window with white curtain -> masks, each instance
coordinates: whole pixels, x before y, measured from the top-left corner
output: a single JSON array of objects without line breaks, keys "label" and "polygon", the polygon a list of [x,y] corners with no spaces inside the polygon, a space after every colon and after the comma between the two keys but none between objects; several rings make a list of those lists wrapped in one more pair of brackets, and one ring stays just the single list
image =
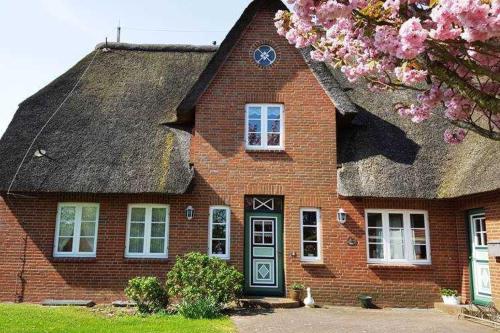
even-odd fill
[{"label": "window with white curtain", "polygon": [[128,207],[126,252],[125,253],[126,257],[137,258],[168,258],[168,235],[169,209],[169,205],[147,204],[133,204]]},{"label": "window with white curtain", "polygon": [[398,263],[431,264],[428,219],[428,215],[426,211],[407,210],[379,210],[371,209],[366,211],[366,226],[367,248],[368,263]]},{"label": "window with white curtain", "polygon": [[209,255],[223,259],[230,259],[230,209],[226,206],[211,206],[209,216]]},{"label": "window with white curtain", "polygon": [[54,257],[96,257],[96,252],[97,237],[99,213],[99,205],[94,203],[60,203],[58,206],[54,247]]}]

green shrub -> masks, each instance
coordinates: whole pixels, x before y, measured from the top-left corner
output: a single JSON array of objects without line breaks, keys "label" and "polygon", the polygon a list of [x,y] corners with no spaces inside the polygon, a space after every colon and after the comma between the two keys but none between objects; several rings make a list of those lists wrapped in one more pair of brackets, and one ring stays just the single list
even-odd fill
[{"label": "green shrub", "polygon": [[222,308],[211,296],[207,298],[187,299],[182,300],[177,309],[179,314],[186,318],[195,319],[199,319],[203,318],[210,319],[220,316]]},{"label": "green shrub", "polygon": [[168,296],[166,291],[163,287],[158,278],[154,277],[137,277],[129,280],[127,288],[125,289],[125,293],[128,299],[136,303],[140,313],[156,313],[162,311],[168,305]]},{"label": "green shrub", "polygon": [[206,300],[212,300],[216,307],[220,310],[224,305],[233,300],[241,293],[243,280],[243,275],[234,268],[221,259],[215,258],[199,253],[190,253],[182,257],[177,258],[176,262],[172,269],[167,273],[167,290],[169,295],[178,299],[181,301],[181,306],[188,307],[209,307]]},{"label": "green shrub", "polygon": [[455,290],[443,288],[442,290],[441,288],[441,295],[444,296],[457,296],[458,294],[457,290]]}]

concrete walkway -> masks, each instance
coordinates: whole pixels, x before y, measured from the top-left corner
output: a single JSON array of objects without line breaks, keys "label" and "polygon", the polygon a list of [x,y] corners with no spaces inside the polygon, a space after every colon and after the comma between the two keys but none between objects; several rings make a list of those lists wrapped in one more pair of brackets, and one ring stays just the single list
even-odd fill
[{"label": "concrete walkway", "polygon": [[305,308],[291,309],[262,310],[257,312],[246,312],[233,315],[232,319],[241,333],[264,333],[268,332],[299,333],[311,332],[316,333],[345,333],[352,332],[361,333],[365,332],[376,333],[397,333],[401,332],[410,333],[464,333],[499,332],[490,328],[463,320],[459,320],[454,316],[444,314],[432,309],[427,310],[413,309],[395,309],[367,310],[359,308],[340,307],[309,309]]}]

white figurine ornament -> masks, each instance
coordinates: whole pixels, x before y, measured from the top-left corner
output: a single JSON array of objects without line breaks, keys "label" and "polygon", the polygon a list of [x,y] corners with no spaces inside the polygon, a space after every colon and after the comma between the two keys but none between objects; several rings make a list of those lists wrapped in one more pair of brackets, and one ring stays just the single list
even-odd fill
[{"label": "white figurine ornament", "polygon": [[315,302],[311,294],[311,288],[308,287],[307,290],[307,296],[304,300],[304,305],[309,308],[313,308],[315,303]]}]

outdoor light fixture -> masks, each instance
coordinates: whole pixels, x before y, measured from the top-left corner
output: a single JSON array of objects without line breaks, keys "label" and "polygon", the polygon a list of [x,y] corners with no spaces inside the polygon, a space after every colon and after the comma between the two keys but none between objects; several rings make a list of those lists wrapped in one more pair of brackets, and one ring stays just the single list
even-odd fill
[{"label": "outdoor light fixture", "polygon": [[192,220],[193,219],[195,210],[194,209],[192,206],[188,206],[185,210],[186,217],[188,220]]},{"label": "outdoor light fixture", "polygon": [[341,208],[340,208],[337,213],[337,219],[340,224],[344,224],[346,222],[347,218],[347,213]]}]

